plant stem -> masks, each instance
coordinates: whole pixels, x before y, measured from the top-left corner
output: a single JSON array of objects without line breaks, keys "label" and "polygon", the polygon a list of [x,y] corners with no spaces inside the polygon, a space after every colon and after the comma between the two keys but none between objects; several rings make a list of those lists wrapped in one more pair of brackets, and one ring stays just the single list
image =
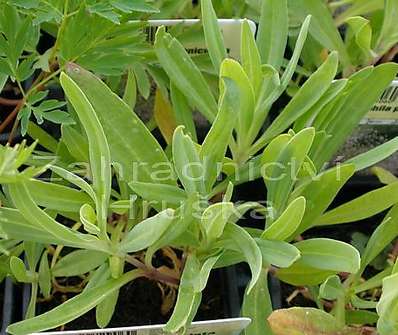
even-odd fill
[{"label": "plant stem", "polygon": [[19,102],[20,104],[21,99],[9,99],[1,97],[0,98],[0,105],[9,106],[14,106],[18,105]]},{"label": "plant stem", "polygon": [[168,284],[174,285],[178,285],[179,283],[179,279],[163,273],[158,270],[155,268],[150,268],[148,267],[143,263],[139,260],[132,256],[128,255],[126,257],[126,262],[132,265],[133,265],[144,272],[144,276],[150,279],[151,279]]}]

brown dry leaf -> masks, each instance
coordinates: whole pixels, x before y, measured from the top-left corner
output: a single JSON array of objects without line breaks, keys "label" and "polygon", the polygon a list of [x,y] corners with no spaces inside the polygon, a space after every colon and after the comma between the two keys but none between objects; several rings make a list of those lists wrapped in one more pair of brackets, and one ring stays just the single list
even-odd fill
[{"label": "brown dry leaf", "polygon": [[342,330],[337,327],[337,322],[333,316],[323,311],[313,308],[305,308],[293,307],[295,308],[275,310],[268,319],[269,323],[274,335],[361,335],[361,329],[348,327]]},{"label": "brown dry leaf", "polygon": [[167,98],[162,95],[161,91],[158,87],[156,90],[154,109],[154,118],[163,136],[168,144],[172,143],[173,134],[176,127],[176,122],[171,105]]}]

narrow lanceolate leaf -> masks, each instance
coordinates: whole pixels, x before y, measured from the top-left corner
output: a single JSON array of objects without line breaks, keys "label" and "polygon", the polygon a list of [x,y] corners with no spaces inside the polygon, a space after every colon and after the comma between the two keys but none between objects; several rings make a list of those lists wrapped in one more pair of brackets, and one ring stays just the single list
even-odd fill
[{"label": "narrow lanceolate leaf", "polygon": [[363,271],[368,264],[369,264],[398,236],[398,205],[395,205],[387,214],[385,218],[381,224],[377,228],[373,233],[370,238],[362,255],[361,270]]},{"label": "narrow lanceolate leaf", "polygon": [[121,251],[126,252],[135,252],[146,248],[150,246],[156,242],[163,234],[173,222],[175,218],[174,214],[174,210],[168,209],[161,212],[156,215],[145,220],[135,226],[125,237],[122,241],[120,245]]},{"label": "narrow lanceolate leaf", "polygon": [[309,79],[304,84],[277,118],[267,130],[264,136],[271,138],[283,131],[287,128],[301,116],[305,114],[309,109],[315,105],[315,104],[329,88],[336,74],[338,65],[338,56],[336,52],[332,52],[328,58],[317,71],[313,73]]},{"label": "narrow lanceolate leaf", "polygon": [[212,205],[207,208],[203,213],[201,220],[201,227],[208,241],[215,240],[221,236],[228,221],[230,217],[234,212],[234,204],[230,202],[221,202]]},{"label": "narrow lanceolate leaf", "polygon": [[327,212],[317,220],[316,225],[329,225],[345,223],[358,221],[362,219],[370,217],[387,209],[397,203],[398,203],[398,183],[394,183],[367,193],[334,209]]},{"label": "narrow lanceolate leaf", "polygon": [[377,311],[379,318],[377,325],[378,332],[382,335],[387,335],[396,334],[398,331],[398,273],[394,273],[394,274],[388,277],[383,280],[383,292],[379,302],[377,306]]},{"label": "narrow lanceolate leaf", "polygon": [[389,171],[383,168],[379,167],[373,167],[372,169],[371,167],[371,172],[377,177],[382,184],[390,184],[394,183],[398,181],[398,178],[393,174]]},{"label": "narrow lanceolate leaf", "polygon": [[182,189],[172,185],[168,185],[155,183],[151,183],[131,182],[129,185],[131,189],[141,197],[147,200],[153,201],[157,201],[160,203],[163,201],[172,204],[180,204],[185,201],[187,197],[186,193]]},{"label": "narrow lanceolate leaf", "polygon": [[[238,95],[235,94],[232,106],[236,109],[238,104],[239,107],[237,115],[237,120],[235,120],[235,127],[238,137],[238,146],[245,139],[253,121],[253,116],[255,104],[255,99],[254,90],[249,78],[242,67],[238,62],[231,59],[227,59],[222,64],[220,71],[220,76],[228,78],[232,80],[236,86],[237,90]],[[234,84],[228,84],[226,94],[230,94],[236,91],[232,85]],[[232,100],[232,96],[225,96],[231,100]]]},{"label": "narrow lanceolate leaf", "polygon": [[195,255],[188,255],[187,259],[181,279],[179,289],[177,300],[173,313],[164,329],[166,332],[176,333],[185,328],[190,320],[191,315],[195,314],[201,299],[201,292],[195,292],[195,285],[197,282],[197,277],[200,270],[200,265],[199,261]]},{"label": "narrow lanceolate leaf", "polygon": [[53,172],[72,184],[73,184],[78,187],[82,190],[88,195],[89,195],[94,202],[96,201],[96,195],[92,187],[82,178],[65,169],[62,168],[54,165],[52,165],[48,168]]},{"label": "narrow lanceolate leaf", "polygon": [[260,238],[256,238],[255,240],[262,254],[263,259],[263,263],[273,265],[279,268],[285,268],[289,267],[296,261],[300,258],[300,251],[296,247],[289,243],[281,241],[271,240],[267,240]]},{"label": "narrow lanceolate leaf", "polygon": [[287,0],[267,0],[262,1],[260,21],[257,36],[257,43],[262,60],[263,63],[272,65],[276,70],[279,70],[283,60],[288,37],[288,15]]},{"label": "narrow lanceolate leaf", "polygon": [[55,265],[52,269],[52,274],[57,277],[72,276],[78,276],[83,275],[95,269],[106,262],[106,261],[109,256],[108,254],[92,250],[78,250],[70,253],[60,259]]},{"label": "narrow lanceolate leaf", "polygon": [[289,1],[289,11],[299,16],[303,19],[307,15],[312,15],[313,19],[311,24],[310,31],[311,35],[323,46],[330,50],[336,50],[339,52],[339,56],[344,66],[349,66],[351,61],[341,36],[336,26],[327,4],[322,1],[312,0],[298,0],[296,1]]},{"label": "narrow lanceolate leaf", "polygon": [[383,22],[382,27],[377,44],[377,52],[382,55],[389,50],[392,46],[398,42],[398,29],[396,23],[396,18],[398,14],[398,4],[396,0],[386,0],[385,2]]},{"label": "narrow lanceolate leaf", "polygon": [[57,240],[63,241],[64,245],[80,248],[85,248],[93,250],[103,250],[104,246],[98,239],[90,235],[82,234],[74,231],[57,222],[35,204],[27,188],[22,182],[18,184],[10,184],[9,189],[10,195],[16,207],[27,221],[28,221],[33,225],[46,232]]},{"label": "narrow lanceolate leaf", "polygon": [[201,3],[202,18],[205,37],[207,47],[209,51],[209,55],[215,69],[218,72],[222,61],[227,57],[226,49],[225,48],[223,38],[218,22],[216,14],[212,5],[212,0],[202,0]]},{"label": "narrow lanceolate leaf", "polygon": [[209,121],[213,121],[217,110],[217,104],[208,85],[200,71],[194,63],[182,45],[175,39],[165,32],[163,27],[157,30],[155,45],[155,50],[160,63],[172,81],[176,86],[199,110]]},{"label": "narrow lanceolate leaf", "polygon": [[176,172],[187,193],[191,194],[197,192],[200,194],[205,195],[206,191],[204,180],[205,171],[197,149],[192,140],[189,136],[184,134],[183,127],[179,126],[175,131],[173,138],[173,144],[172,148],[173,154],[173,158]]},{"label": "narrow lanceolate leaf", "polygon": [[290,237],[292,238],[296,235],[300,234],[315,224],[319,218],[327,209],[339,191],[354,173],[356,168],[352,165],[341,165],[323,172],[317,176],[307,185],[302,189],[300,193],[306,200],[306,210],[299,227],[295,233]]},{"label": "narrow lanceolate leaf", "polygon": [[310,239],[298,242],[293,245],[301,251],[301,257],[299,261],[301,263],[318,269],[331,270],[342,272],[355,273],[360,269],[360,256],[358,250],[346,243],[324,238],[318,238],[314,239]]},{"label": "narrow lanceolate leaf", "polygon": [[299,226],[304,215],[305,210],[306,206],[306,201],[304,197],[299,197],[291,202],[285,210],[276,221],[275,221],[265,230],[261,236],[261,238],[266,239],[276,240],[283,241],[289,238],[296,231]]},{"label": "narrow lanceolate leaf", "polygon": [[126,103],[110,90],[108,86],[91,73],[75,65],[70,64],[67,69],[69,75],[77,83],[88,99],[93,107],[103,129],[111,152],[111,157],[112,161],[119,170],[119,174],[124,181],[135,181],[148,182],[152,181],[152,174],[161,171],[163,178],[158,182],[165,183],[174,183],[174,176],[171,170],[169,162],[160,145],[138,117]]},{"label": "narrow lanceolate leaf", "polygon": [[329,111],[327,115],[320,114],[314,125],[320,131],[324,130],[327,134],[332,136],[333,142],[327,138],[317,146],[311,156],[318,169],[333,156],[356,127],[362,119],[380,97],[386,88],[395,77],[398,70],[398,65],[393,63],[386,63],[373,68],[371,67],[365,68],[351,76],[346,86],[340,94],[325,109]]},{"label": "narrow lanceolate leaf", "polygon": [[345,162],[347,163],[354,164],[356,168],[356,172],[357,171],[367,168],[383,160],[388,157],[394,153],[398,150],[398,137],[395,138],[368,151],[367,152],[354,157]]},{"label": "narrow lanceolate leaf", "polygon": [[241,42],[241,55],[242,65],[244,70],[252,84],[256,96],[259,92],[262,80],[261,57],[258,49],[251,29],[249,23],[245,19],[242,25]]},{"label": "narrow lanceolate leaf", "polygon": [[[281,151],[277,157],[275,164],[271,164],[268,169],[264,173],[263,177],[265,181],[267,189],[267,200],[275,211],[275,217],[278,218],[285,208],[287,203],[288,197],[293,187],[296,180],[296,177],[312,144],[315,133],[314,128],[308,128],[301,131],[290,139],[286,146]],[[268,157],[264,156],[264,166],[269,165]]]},{"label": "narrow lanceolate leaf", "polygon": [[252,319],[252,321],[249,326],[245,329],[244,334],[247,335],[272,335],[272,332],[268,323],[267,318],[271,315],[272,311],[272,304],[268,288],[268,270],[263,269],[259,278],[259,279],[253,289],[249,294],[245,294],[241,313],[243,317],[248,317]]},{"label": "narrow lanceolate leaf", "polygon": [[15,323],[9,326],[7,330],[10,334],[17,335],[23,335],[42,331],[55,328],[75,319],[84,314],[96,306],[109,295],[131,281],[142,275],[141,270],[133,270],[116,279],[112,279],[103,284],[82,293],[68,300],[64,303],[48,312],[42,314],[33,318]]},{"label": "narrow lanceolate leaf", "polygon": [[[222,90],[219,110],[215,120],[201,147],[200,154],[201,159],[204,165],[203,168],[204,180],[207,192],[208,190],[209,193],[221,171],[222,164],[230,141],[232,136],[232,132],[236,123],[235,104],[240,95],[237,88],[236,84],[230,80],[226,79],[222,81]],[[223,61],[222,68],[223,69],[227,61]]]},{"label": "narrow lanceolate leaf", "polygon": [[40,206],[57,211],[70,212],[76,212],[85,203],[91,203],[92,201],[88,195],[75,189],[65,186],[38,180],[30,180],[26,182],[26,186],[34,201]]},{"label": "narrow lanceolate leaf", "polygon": [[241,252],[244,256],[246,261],[249,265],[252,274],[252,278],[249,284],[247,292],[249,294],[254,287],[261,273],[262,265],[262,259],[261,252],[259,248],[253,238],[242,228],[235,224],[228,224],[225,228],[224,233],[222,237],[223,240],[231,241],[234,246],[234,250]]},{"label": "narrow lanceolate leaf", "polygon": [[97,212],[99,227],[103,235],[106,235],[107,213],[111,190],[111,158],[108,144],[103,129],[94,109],[88,99],[76,83],[64,73],[62,73],[60,79],[61,84],[67,97],[70,101],[79,117],[80,120],[84,127],[89,143],[90,153],[90,164],[94,188],[97,196]]}]

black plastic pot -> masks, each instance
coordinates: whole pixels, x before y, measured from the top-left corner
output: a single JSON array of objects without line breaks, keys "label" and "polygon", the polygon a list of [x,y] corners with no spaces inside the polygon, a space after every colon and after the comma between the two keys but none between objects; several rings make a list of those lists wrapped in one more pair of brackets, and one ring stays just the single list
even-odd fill
[{"label": "black plastic pot", "polygon": [[4,282],[4,287],[2,288],[4,291],[3,302],[2,300],[3,308],[2,319],[1,330],[0,334],[3,335],[7,334],[6,332],[7,326],[16,320],[15,312],[17,308],[16,299],[15,301],[16,295],[16,288],[10,278],[6,278]]}]

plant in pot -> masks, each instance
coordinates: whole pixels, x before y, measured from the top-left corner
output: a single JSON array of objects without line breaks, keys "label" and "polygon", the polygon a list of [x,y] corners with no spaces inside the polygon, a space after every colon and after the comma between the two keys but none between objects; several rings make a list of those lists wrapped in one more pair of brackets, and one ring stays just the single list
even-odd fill
[{"label": "plant in pot", "polygon": [[[366,153],[349,160],[343,166],[325,170],[325,165],[380,96],[396,75],[397,65],[391,63],[373,67],[368,67],[353,75],[349,79],[333,80],[337,70],[336,54],[332,53],[326,61],[308,80],[295,95],[276,120],[269,126],[264,134],[255,133],[251,138],[251,130],[263,122],[249,122],[249,131],[235,130],[237,139],[241,135],[242,140],[231,145],[232,159],[239,168],[218,185],[217,192],[224,191],[229,181],[237,183],[254,179],[261,175],[261,155],[251,157],[265,146],[264,156],[265,162],[286,162],[296,154],[303,153],[306,160],[297,158],[293,178],[286,177],[281,184],[268,182],[266,175],[267,197],[276,211],[276,218],[281,217],[280,224],[285,226],[289,211],[286,205],[300,195],[305,194],[306,204],[303,216],[292,220],[300,228],[294,228],[286,238],[290,240],[310,228],[321,224],[319,220],[327,209],[340,189],[355,172],[373,165],[396,151],[397,140],[394,139]],[[299,56],[308,25],[308,21],[302,29],[293,58],[290,63],[289,72],[284,74],[280,83],[274,68],[268,64],[263,67],[265,73],[262,79],[259,71],[250,71],[261,68],[260,54],[256,49],[255,41],[248,35],[243,38],[242,51],[252,48],[246,54],[252,57],[247,59],[242,52],[243,69],[237,62],[228,61],[229,70],[226,66],[221,69],[221,75],[232,78],[241,83],[238,110],[238,115],[243,121],[249,118],[254,95],[254,111],[258,113],[259,120],[264,120],[272,104],[280,93],[281,87],[285,88],[295,66],[294,62]],[[177,41],[160,30],[155,47],[161,63],[173,82],[189,101],[194,101],[197,107],[205,113],[213,103],[205,83]],[[303,285],[310,278],[312,285],[320,284],[334,271],[338,273],[337,269],[325,268],[343,264],[332,260],[338,253],[338,247],[330,247],[325,240],[307,240],[295,245],[299,250],[302,244],[301,258],[289,269],[277,271],[279,277],[287,282]],[[372,216],[392,206],[397,202],[394,186],[381,188],[349,203],[344,205],[348,213],[341,217],[342,222],[352,222]],[[253,293],[253,297],[245,296],[247,309],[245,313],[258,321],[259,326],[254,322],[248,332],[264,333],[266,315],[270,309],[268,296]],[[223,51],[222,38],[214,24],[214,28],[208,36],[213,36],[209,49],[214,66],[222,63]],[[349,272],[355,274],[360,268],[358,254],[355,250],[349,257],[352,261]],[[316,254],[317,245],[328,258],[315,263],[303,253]],[[266,94],[262,96],[253,94],[253,84],[262,80]],[[304,126],[313,126],[316,132],[315,136],[307,134],[307,140],[302,132]],[[290,176],[291,169],[284,169],[285,164],[281,164],[282,168],[270,171],[278,175],[288,171],[285,175]],[[307,175],[299,168],[305,162],[315,169]],[[275,138],[281,132],[288,128],[294,122],[293,131]],[[266,56],[272,55],[276,48],[271,47],[264,52]],[[258,292],[264,292],[266,286],[264,277]],[[351,210],[366,205],[367,211],[360,212]],[[257,168],[251,169],[253,175],[249,176],[249,166],[255,167],[257,162]],[[301,208],[298,202],[289,210]],[[278,45],[280,55],[284,50],[284,46]],[[195,86],[189,84],[191,78],[195,78]],[[281,197],[282,204],[275,201],[276,196]],[[274,217],[267,224],[271,230]],[[257,310],[249,310],[254,306],[262,306]],[[374,83],[380,83],[379,87],[375,90]],[[375,206],[369,206],[369,202],[374,202]],[[252,138],[254,142],[244,143]],[[263,234],[257,230],[257,237]],[[318,176],[313,180],[308,176]],[[276,62],[278,59],[268,58]],[[297,152],[293,149],[297,144]],[[299,279],[304,271],[303,278]]]},{"label": "plant in pot", "polygon": [[[12,282],[12,278],[7,278],[11,273],[9,264],[12,257],[18,257],[23,253],[24,247],[22,242],[18,240],[9,239],[6,233],[0,230],[0,281],[1,285],[0,302],[0,315],[2,315],[2,324],[1,329],[4,333],[8,325],[16,319],[15,313],[18,311],[14,302],[15,290]],[[0,168],[1,174],[0,180],[1,184],[7,183],[15,179],[14,171],[22,165],[23,165],[33,150],[33,147],[27,147],[24,143],[13,148],[7,147],[0,147]],[[5,195],[0,191],[0,206],[9,206],[10,204]],[[33,177],[38,170],[27,169],[24,176],[27,178]]]},{"label": "plant in pot", "polygon": [[[334,334],[339,331],[343,334],[394,334],[398,332],[397,306],[397,257],[396,244],[380,272],[368,271],[372,262],[392,242],[398,237],[397,212],[397,205],[394,205],[387,214],[384,219],[371,236],[361,254],[361,262],[358,271],[349,275],[343,274],[339,276],[332,275],[325,279],[320,286],[309,286],[310,297],[319,309],[296,307],[273,312],[268,319],[273,333],[277,335],[289,334],[293,330],[299,334],[317,334],[321,332],[328,334]],[[353,210],[354,206],[346,206],[335,209],[325,214],[324,219],[331,218],[344,217],[344,210]],[[340,223],[338,219],[333,223]],[[357,202],[356,206],[361,205]]]},{"label": "plant in pot", "polygon": [[[331,54],[326,62],[301,89],[281,114],[260,138],[251,130],[252,136],[245,136],[247,116],[255,111],[244,103],[252,86],[239,62],[212,57],[215,64],[219,64],[221,76],[219,104],[207,105],[206,99],[212,99],[200,92],[204,82],[182,46],[162,29],[157,34],[156,49],[167,73],[173,65],[179,76],[171,77],[180,90],[211,115],[215,121],[203,144],[197,146],[179,127],[175,130],[172,141],[172,167],[164,152],[130,109],[97,78],[77,66],[69,65],[61,80],[65,92],[81,122],[73,128],[82,145],[87,141],[89,150],[78,152],[64,142],[60,141],[57,162],[50,164],[51,171],[84,191],[79,191],[56,182],[18,181],[4,185],[15,209],[1,207],[1,227],[9,237],[47,245],[48,252],[53,252],[49,245],[66,246],[105,254],[102,264],[85,271],[96,270],[89,278],[95,284],[87,285],[84,291],[51,311],[8,327],[10,332],[19,334],[56,327],[96,307],[99,325],[106,325],[112,314],[119,288],[137,276],[144,276],[170,283],[170,271],[158,269],[151,264],[154,250],[165,245],[182,247],[185,260],[176,307],[166,329],[176,331],[189,323],[197,307],[201,291],[211,268],[233,264],[246,258],[253,272],[253,279],[248,291],[248,299],[263,299],[260,294],[250,295],[259,286],[258,277],[263,279],[269,264],[290,268],[295,265],[300,254],[298,247],[282,241],[306,227],[301,219],[294,218],[288,235],[270,224],[259,239],[258,231],[251,231],[255,238],[234,223],[244,211],[259,204],[245,203],[236,208],[230,202],[232,183],[240,183],[261,175],[261,161],[263,156],[266,163],[281,163],[286,174],[279,180],[277,170],[266,171],[269,205],[266,209],[270,222],[284,226],[292,210],[310,215],[305,222],[310,225],[323,213],[344,180],[331,184],[337,177],[338,167],[322,172],[323,165],[333,153],[342,137],[346,136],[393,77],[397,69],[391,64],[369,69],[351,79],[350,86],[345,80],[339,83],[341,90],[330,100],[341,109],[325,109],[323,129],[315,120],[311,129],[297,123],[295,130],[280,135],[302,115],[310,116],[321,112],[315,105],[331,87],[337,89],[332,81],[337,69],[336,53]],[[265,74],[249,70],[262,65],[252,36],[244,24],[246,56],[243,61],[254,83],[260,83],[265,95],[258,95],[258,118],[263,121],[274,99],[283,92],[294,70],[309,24],[309,18],[305,24],[289,69],[280,82],[272,65],[264,66]],[[360,257],[353,247],[338,241],[316,239],[304,241],[301,254],[309,249],[310,258],[319,268],[323,263],[337,265],[330,272],[348,271],[356,273]],[[53,279],[43,245],[29,252],[32,266],[27,269],[16,257],[11,260],[12,271],[23,281],[31,281],[36,288],[44,286],[43,293],[48,291],[48,282]],[[131,206],[139,203],[148,198],[158,214],[139,222],[108,214],[115,213],[123,217]],[[344,167],[345,177],[388,153],[389,143],[379,149],[380,155],[371,153]],[[81,171],[92,182],[92,186],[76,173],[72,173],[64,167],[73,156],[88,157],[89,169]],[[345,261],[337,264],[314,256],[334,247]],[[375,79],[378,86],[363,92],[354,81]],[[189,96],[184,85],[192,73],[197,83]],[[329,177],[333,180],[328,185],[329,197],[316,193]],[[196,193],[206,199],[199,208],[191,208]],[[73,219],[72,226],[64,225],[54,219],[54,215]],[[312,196],[321,203],[315,212],[306,204]],[[217,183],[217,162],[221,163],[226,177]],[[221,212],[228,218],[207,221],[207,215]],[[136,269],[124,273],[123,263],[130,262]],[[151,178],[151,172],[158,172],[160,162],[162,180]],[[175,51],[176,59],[182,58],[181,62],[170,62],[170,48]],[[134,254],[148,248],[143,262]],[[288,250],[288,256],[271,258],[281,250]],[[116,177],[117,187],[111,192],[111,174]],[[162,199],[168,203],[164,211],[156,207]],[[215,196],[225,192],[221,202],[212,203]],[[51,190],[64,196],[56,199],[49,197]],[[232,158],[225,158],[229,139]],[[297,158],[297,165],[283,165],[292,158]],[[254,326],[266,320],[254,315]],[[350,117],[349,122],[340,115],[348,109]],[[337,115],[341,118],[332,125],[329,121]],[[280,241],[271,234],[272,230],[282,236]],[[295,180],[298,175],[304,176],[299,186]],[[311,177],[319,175],[321,182],[317,184]],[[333,141],[326,142],[326,134],[333,135]],[[106,267],[104,284],[99,278]],[[177,186],[174,169],[183,188]],[[250,157],[264,148],[266,153]],[[35,161],[45,158],[37,152]],[[314,86],[321,91],[314,97]],[[54,268],[58,259],[62,254],[55,255]],[[232,209],[240,215],[228,215]],[[109,117],[109,110],[119,111]],[[231,140],[234,127],[237,135]],[[238,168],[231,169],[231,160]],[[329,252],[326,260],[335,256]],[[135,170],[137,178],[130,178]],[[87,257],[91,261],[101,257]],[[251,175],[249,165],[254,167]],[[177,232],[170,227],[182,229]]]}]

